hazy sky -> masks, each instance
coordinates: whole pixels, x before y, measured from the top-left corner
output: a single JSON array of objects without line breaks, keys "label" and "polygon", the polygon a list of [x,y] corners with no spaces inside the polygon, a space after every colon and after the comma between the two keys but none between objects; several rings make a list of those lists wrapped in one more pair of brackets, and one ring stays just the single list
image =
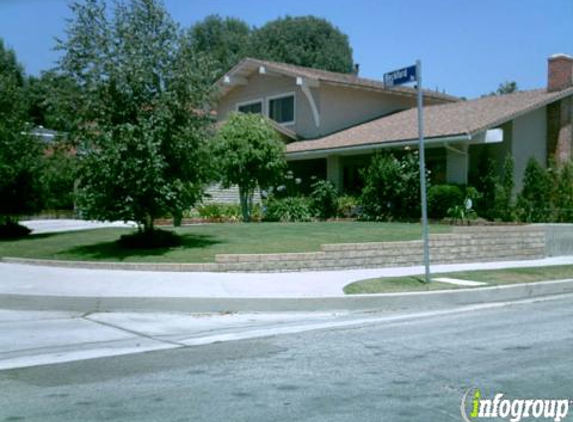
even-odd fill
[{"label": "hazy sky", "polygon": [[[328,19],[348,35],[354,51],[354,58],[361,66],[361,76],[380,79],[385,72],[414,63],[416,59],[422,59],[424,87],[444,89],[449,93],[470,98],[495,90],[500,82],[514,79],[523,90],[544,87],[546,83],[546,60],[549,55],[562,52],[573,55],[573,0],[308,0],[165,0],[165,4],[172,17],[185,28],[211,14],[237,17],[256,27],[283,15],[316,15]],[[9,47],[14,48],[27,73],[36,74],[53,66],[58,53],[53,50],[55,36],[64,37],[65,18],[70,16],[67,0],[0,0],[0,36]]]}]

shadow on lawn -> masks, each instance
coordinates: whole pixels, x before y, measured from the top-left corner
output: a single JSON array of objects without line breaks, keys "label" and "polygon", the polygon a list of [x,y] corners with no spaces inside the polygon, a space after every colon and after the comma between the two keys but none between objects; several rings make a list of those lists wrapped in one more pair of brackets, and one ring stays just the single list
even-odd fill
[{"label": "shadow on lawn", "polygon": [[13,242],[20,242],[31,241],[48,238],[60,236],[66,234],[66,232],[51,232],[47,233],[40,233],[36,234],[32,233],[28,234],[28,235],[16,238],[0,238],[0,242],[6,242],[4,243]]},{"label": "shadow on lawn", "polygon": [[121,246],[118,241],[103,242],[87,245],[78,246],[62,251],[61,254],[66,255],[73,255],[80,259],[104,260],[111,259],[123,260],[130,257],[162,256],[172,250],[183,249],[190,249],[205,248],[222,242],[209,235],[199,235],[185,234],[181,236],[181,245],[174,247],[162,247],[151,249],[146,249],[126,248]]}]

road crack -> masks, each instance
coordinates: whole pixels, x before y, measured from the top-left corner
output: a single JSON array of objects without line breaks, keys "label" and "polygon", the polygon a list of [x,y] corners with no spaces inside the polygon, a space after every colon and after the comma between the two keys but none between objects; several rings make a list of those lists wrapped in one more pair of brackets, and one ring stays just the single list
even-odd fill
[{"label": "road crack", "polygon": [[183,343],[179,342],[160,338],[147,334],[137,331],[126,328],[115,324],[109,323],[90,318],[90,315],[95,312],[90,312],[81,316],[81,319],[103,326],[121,331],[139,337],[154,341],[172,345],[179,347],[188,347]]}]

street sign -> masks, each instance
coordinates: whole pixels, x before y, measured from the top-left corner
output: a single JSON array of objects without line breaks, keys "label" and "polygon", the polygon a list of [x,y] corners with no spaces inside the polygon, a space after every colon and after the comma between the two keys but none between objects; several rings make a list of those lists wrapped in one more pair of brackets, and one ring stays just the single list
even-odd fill
[{"label": "street sign", "polygon": [[421,194],[422,234],[425,272],[425,282],[430,284],[430,260],[429,237],[427,211],[426,175],[425,164],[424,126],[423,111],[423,97],[421,71],[421,63],[419,59],[415,65],[400,69],[384,74],[384,82],[386,87],[391,87],[412,82],[416,82],[418,118],[419,146],[420,187]]},{"label": "street sign", "polygon": [[384,74],[384,83],[387,87],[391,87],[401,85],[406,83],[415,82],[417,79],[417,66],[415,65],[400,69]]}]

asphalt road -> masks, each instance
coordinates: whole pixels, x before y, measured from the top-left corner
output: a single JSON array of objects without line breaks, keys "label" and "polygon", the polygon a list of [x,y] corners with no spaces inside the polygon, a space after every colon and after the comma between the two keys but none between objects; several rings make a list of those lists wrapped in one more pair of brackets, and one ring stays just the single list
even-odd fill
[{"label": "asphalt road", "polygon": [[2,371],[0,377],[0,421],[250,421],[460,421],[460,399],[468,387],[480,387],[483,393],[503,392],[509,397],[534,398],[573,398],[573,299],[569,296],[554,300],[497,307],[397,321],[383,321],[351,327],[327,329],[248,340],[234,341],[133,355]]}]

